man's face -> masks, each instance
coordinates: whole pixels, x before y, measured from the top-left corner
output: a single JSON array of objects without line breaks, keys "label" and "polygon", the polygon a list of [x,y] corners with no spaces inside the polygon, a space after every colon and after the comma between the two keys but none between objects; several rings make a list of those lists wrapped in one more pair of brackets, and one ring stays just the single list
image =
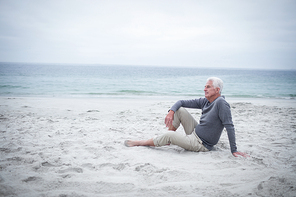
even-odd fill
[{"label": "man's face", "polygon": [[208,81],[205,86],[204,90],[205,94],[205,96],[211,103],[212,101],[212,99],[216,99],[219,95],[220,96],[219,92],[219,88],[215,88],[213,87],[213,83],[212,81]]}]

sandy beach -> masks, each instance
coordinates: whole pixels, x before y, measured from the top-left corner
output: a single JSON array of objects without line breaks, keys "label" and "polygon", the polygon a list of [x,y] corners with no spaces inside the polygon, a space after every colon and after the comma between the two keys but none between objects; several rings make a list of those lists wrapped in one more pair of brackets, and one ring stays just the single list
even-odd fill
[{"label": "sandy beach", "polygon": [[[272,102],[268,101],[252,102],[247,100],[239,101],[229,101],[236,130],[236,140],[239,151],[248,153],[250,158],[234,157],[230,152],[227,133],[223,132],[221,139],[213,151],[202,153],[186,151],[176,146],[169,146],[157,148],[145,147],[125,147],[123,143],[125,139],[147,139],[167,132],[164,123],[164,119],[170,106],[174,104],[176,100],[120,99],[52,98],[7,98],[1,97],[0,105],[0,196],[20,196],[24,197],[45,196],[55,197],[78,196],[207,196],[296,196],[296,106],[294,100]],[[189,110],[198,120],[201,114],[201,110]],[[182,127],[177,132],[183,133]]]}]

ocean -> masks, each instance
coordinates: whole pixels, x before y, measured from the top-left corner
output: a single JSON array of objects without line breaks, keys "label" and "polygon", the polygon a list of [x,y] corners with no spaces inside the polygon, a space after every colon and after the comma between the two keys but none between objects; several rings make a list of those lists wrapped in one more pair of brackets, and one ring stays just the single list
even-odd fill
[{"label": "ocean", "polygon": [[221,78],[224,83],[224,87],[222,95],[229,98],[262,98],[285,99],[296,99],[296,70],[261,70],[239,69],[190,68],[139,66],[111,65],[95,65],[45,64],[23,63],[0,63],[0,96],[5,97],[73,97],[104,98],[160,98],[177,98],[184,99],[204,97],[204,86],[208,77],[215,76]]}]

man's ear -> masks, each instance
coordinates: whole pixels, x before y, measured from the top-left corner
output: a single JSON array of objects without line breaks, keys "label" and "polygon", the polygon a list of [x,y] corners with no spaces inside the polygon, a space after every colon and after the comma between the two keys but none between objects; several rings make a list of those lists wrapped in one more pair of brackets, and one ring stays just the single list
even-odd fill
[{"label": "man's ear", "polygon": [[217,94],[218,92],[219,94],[220,88],[216,87],[218,88],[215,89]]}]

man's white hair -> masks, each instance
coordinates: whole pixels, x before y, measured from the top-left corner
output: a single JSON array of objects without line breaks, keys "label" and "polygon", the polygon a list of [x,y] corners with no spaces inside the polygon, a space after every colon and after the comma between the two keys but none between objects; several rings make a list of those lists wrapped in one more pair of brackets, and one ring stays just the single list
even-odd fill
[{"label": "man's white hair", "polygon": [[207,79],[207,82],[210,81],[214,82],[213,83],[213,87],[215,88],[219,87],[217,88],[221,88],[220,89],[219,93],[221,94],[223,87],[223,81],[219,78],[215,77],[211,77]]}]

